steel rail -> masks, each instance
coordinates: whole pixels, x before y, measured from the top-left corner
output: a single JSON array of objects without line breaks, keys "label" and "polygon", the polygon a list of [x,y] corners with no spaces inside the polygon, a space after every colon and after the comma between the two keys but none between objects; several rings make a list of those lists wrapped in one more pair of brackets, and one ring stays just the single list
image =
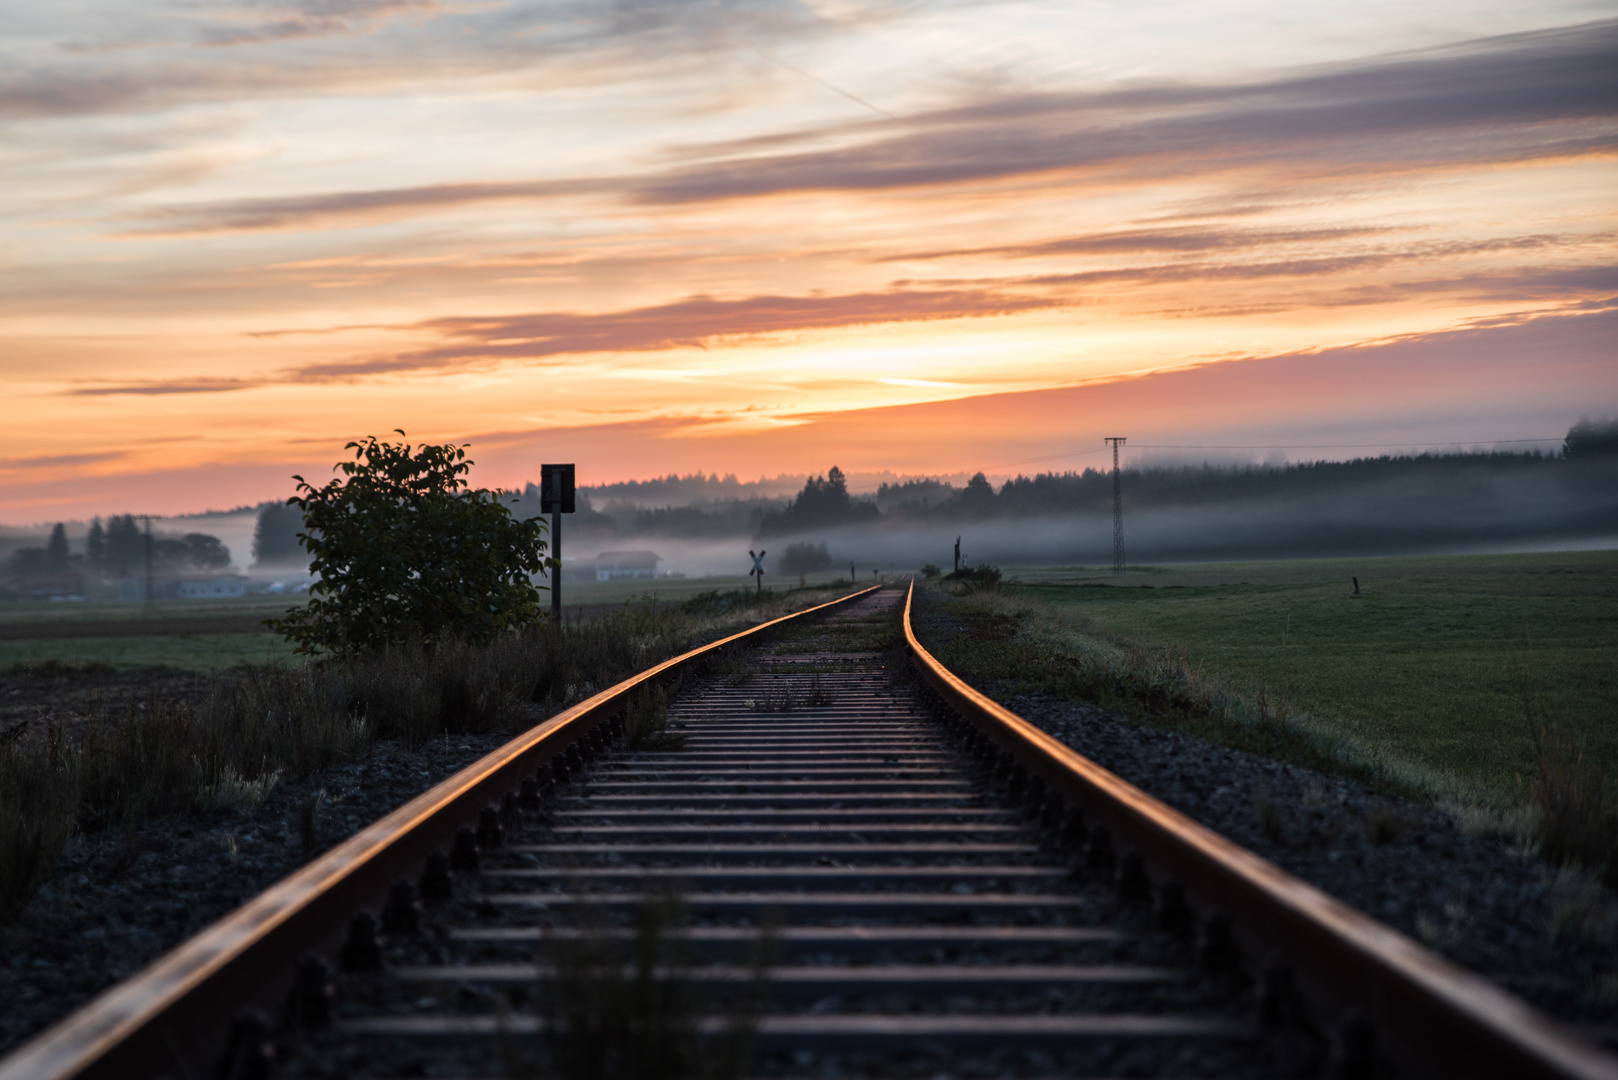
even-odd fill
[{"label": "steel rail", "polygon": [[430,851],[447,846],[455,831],[549,760],[622,710],[633,692],[734,644],[761,636],[785,623],[835,608],[878,590],[878,584],[826,603],[765,622],[659,663],[546,720],[326,852],[0,1060],[0,1080],[124,1080],[139,1076],[203,1077],[213,1075],[234,1011],[245,1004],[273,1002],[284,996],[292,981],[292,961],[304,951],[338,940],[349,915],[385,892],[392,879],[416,867]]},{"label": "steel rail", "polygon": [[911,618],[915,591],[912,581],[903,614],[904,636],[915,667],[926,686],[1020,766],[1079,809],[1091,831],[1101,827],[1141,856],[1150,875],[1177,883],[1196,907],[1225,914],[1258,956],[1278,951],[1303,979],[1315,1003],[1344,1016],[1358,1012],[1375,1030],[1379,1049],[1424,1076],[1618,1080],[1618,1062],[1493,983],[1446,960],[1145,793],[971,687],[935,659],[917,639]]}]

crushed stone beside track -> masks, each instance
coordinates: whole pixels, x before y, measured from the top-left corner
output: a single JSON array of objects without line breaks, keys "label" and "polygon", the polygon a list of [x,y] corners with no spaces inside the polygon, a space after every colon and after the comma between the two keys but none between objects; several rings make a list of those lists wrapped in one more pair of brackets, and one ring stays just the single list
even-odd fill
[{"label": "crushed stone beside track", "polygon": [[[1500,985],[1609,1048],[1618,1050],[1618,908],[1610,895],[1585,883],[1583,899],[1598,910],[1584,921],[1585,932],[1552,933],[1558,909],[1578,905],[1577,886],[1542,861],[1495,839],[1469,835],[1439,808],[1369,789],[1361,783],[1212,743],[1197,736],[1157,729],[1082,702],[986,681],[977,688],[1118,776],[1322,890]],[[949,632],[949,620],[922,607],[913,617],[921,640]]]},{"label": "crushed stone beside track", "polygon": [[[300,782],[282,781],[256,811],[151,819],[127,831],[113,829],[74,837],[52,878],[13,927],[0,927],[0,1052],[8,1052],[323,852],[508,741],[507,735],[450,735],[409,752],[383,742],[365,757]],[[318,789],[326,792],[314,849],[304,849],[298,821],[299,806]]]}]

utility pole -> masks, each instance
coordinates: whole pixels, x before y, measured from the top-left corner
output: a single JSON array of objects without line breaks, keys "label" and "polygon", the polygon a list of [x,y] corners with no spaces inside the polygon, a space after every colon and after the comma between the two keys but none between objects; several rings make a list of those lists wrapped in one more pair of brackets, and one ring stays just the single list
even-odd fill
[{"label": "utility pole", "polygon": [[1101,442],[1112,443],[1112,573],[1121,575],[1124,571],[1124,483],[1122,475],[1118,471],[1118,448],[1123,445],[1127,437],[1123,435],[1109,435]]},{"label": "utility pole", "polygon": [[561,617],[561,561],[562,551],[561,514],[575,512],[575,464],[542,464],[541,481],[541,512],[551,513],[551,609],[553,621],[559,624]]},{"label": "utility pole", "polygon": [[958,573],[960,569],[961,555],[960,549],[961,537],[958,535],[954,544],[954,560],[953,571]]}]

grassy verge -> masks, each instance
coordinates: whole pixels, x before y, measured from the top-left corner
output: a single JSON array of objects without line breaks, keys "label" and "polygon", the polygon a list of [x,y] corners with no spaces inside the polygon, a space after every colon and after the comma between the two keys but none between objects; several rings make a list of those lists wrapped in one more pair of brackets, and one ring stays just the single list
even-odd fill
[{"label": "grassy verge", "polygon": [[1609,837],[1618,836],[1618,786],[1609,782],[1618,760],[1618,552],[1514,556],[1348,560],[1138,569],[1117,579],[1095,573],[1021,570],[999,589],[957,589],[933,607],[933,637],[943,659],[971,677],[1093,701],[1147,723],[1186,730],[1229,745],[1461,808],[1480,820],[1515,815],[1557,861],[1618,865]]},{"label": "grassy verge", "polygon": [[[707,593],[680,604],[632,603],[583,619],[545,620],[483,647],[449,643],[430,650],[406,643],[360,657],[294,665],[242,666],[221,674],[203,693],[188,700],[131,700],[108,706],[67,728],[56,722],[19,723],[0,733],[0,922],[15,916],[50,873],[72,831],[128,827],[150,816],[168,813],[209,814],[257,805],[283,776],[303,777],[364,753],[376,740],[391,740],[409,749],[440,733],[515,731],[699,642],[837,596],[836,590],[812,589],[782,593]],[[647,706],[655,729],[656,703]]]},{"label": "grassy verge", "polygon": [[1590,759],[1618,768],[1618,551],[1556,554],[1254,563],[1143,569],[1119,579],[1065,580],[1057,574],[1007,587],[1006,595],[1035,603],[1056,622],[1089,640],[1171,654],[1249,698],[1263,694],[1349,738],[1422,767],[1453,775],[1462,786],[1508,797],[1536,768],[1535,733],[1523,703],[1542,705],[1585,740]]},{"label": "grassy verge", "polygon": [[165,634],[0,641],[0,668],[37,666],[51,662],[79,667],[101,663],[120,671],[159,667],[196,672],[210,672],[245,664],[284,664],[294,661],[293,646],[278,636],[266,632],[223,634]]}]

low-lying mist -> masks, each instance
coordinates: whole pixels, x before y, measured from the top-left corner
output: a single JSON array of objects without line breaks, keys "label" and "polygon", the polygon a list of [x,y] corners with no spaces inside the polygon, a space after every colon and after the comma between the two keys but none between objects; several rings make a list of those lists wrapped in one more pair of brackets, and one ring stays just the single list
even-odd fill
[{"label": "low-lying mist", "polygon": [[[1618,546],[1618,459],[1575,463],[1547,459],[1537,467],[1416,469],[1308,488],[1290,484],[1272,494],[1211,496],[1194,484],[1165,501],[1161,492],[1146,505],[1130,491],[1131,473],[1124,473],[1123,515],[1127,561],[1137,563],[1467,552]],[[912,570],[928,562],[949,569],[957,536],[966,562],[975,565],[1108,564],[1112,561],[1113,521],[1109,498],[1083,509],[1033,512],[934,507],[923,513],[892,513],[850,524],[798,528],[775,536],[687,537],[642,531],[631,537],[602,537],[564,546],[568,563],[591,559],[598,551],[627,548],[653,551],[663,559],[658,568],[691,576],[747,573],[749,549],[769,551],[766,568],[778,573],[776,559],[790,543],[825,544],[833,571],[845,572],[852,560],[863,575],[873,568]]]}]

